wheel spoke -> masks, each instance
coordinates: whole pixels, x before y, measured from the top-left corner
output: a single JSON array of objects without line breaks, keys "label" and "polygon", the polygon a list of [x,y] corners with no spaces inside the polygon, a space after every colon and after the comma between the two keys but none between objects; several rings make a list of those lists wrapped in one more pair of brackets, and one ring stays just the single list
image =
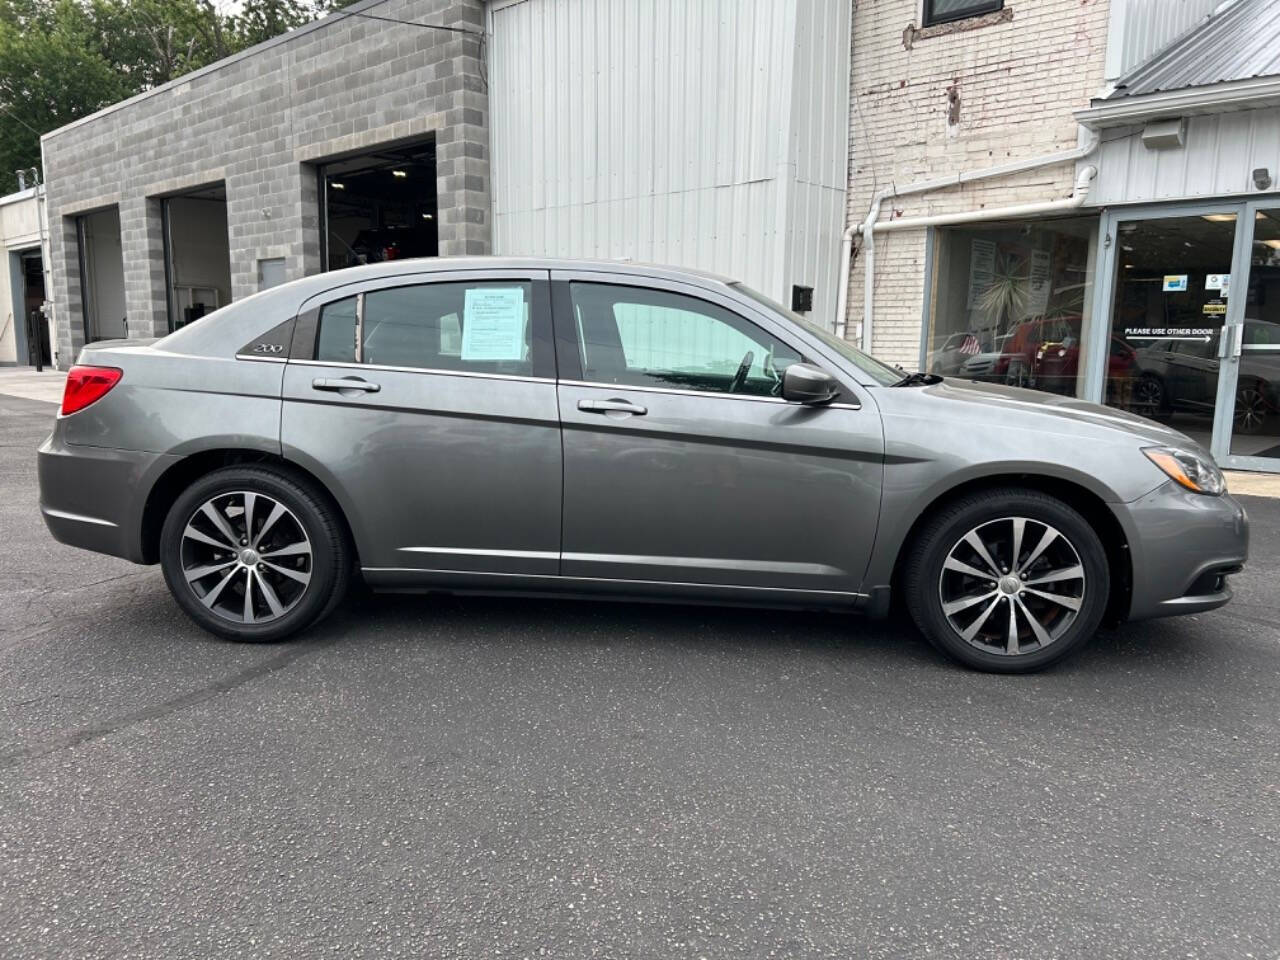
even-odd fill
[{"label": "wheel spoke", "polygon": [[977,530],[973,530],[966,535],[965,540],[979,555],[992,571],[992,575],[997,577],[1001,574],[999,568],[991,556],[986,546],[978,534]]},{"label": "wheel spoke", "polygon": [[1054,602],[1072,611],[1079,611],[1082,604],[1082,599],[1059,595],[1035,589],[1030,587],[1026,587],[1024,592]]},{"label": "wheel spoke", "polygon": [[214,506],[211,501],[204,504],[201,509],[204,514],[213,524],[218,531],[226,538],[227,544],[233,548],[238,544],[238,539],[227,520]]},{"label": "wheel spoke", "polygon": [[1026,519],[1021,517],[1012,518],[1013,535],[1012,550],[1010,561],[1010,567],[1015,571],[1019,569],[1018,563],[1021,552],[1025,529]]},{"label": "wheel spoke", "polygon": [[287,512],[285,506],[276,502],[274,506],[253,542],[252,546],[256,546],[279,519]]},{"label": "wheel spoke", "polygon": [[184,537],[216,548],[220,550],[235,549],[235,545],[226,543],[209,536],[188,523],[184,531]]},{"label": "wheel spoke", "polygon": [[244,497],[244,514],[245,538],[251,544],[255,542],[253,531],[253,517],[256,494],[252,492],[245,492]]},{"label": "wheel spoke", "polygon": [[184,570],[184,574],[188,582],[193,582],[211,574],[225,569],[237,563],[237,560],[233,559],[224,562],[196,567]]},{"label": "wheel spoke", "polygon": [[1051,643],[1053,639],[1040,622],[1023,602],[1020,596],[1016,598],[1016,604],[1020,608],[1032,631],[1041,646],[1046,646]]},{"label": "wheel spoke", "polygon": [[987,607],[965,630],[961,631],[961,635],[964,640],[968,641],[972,639],[984,625],[1000,602],[998,595]]},{"label": "wheel spoke", "polygon": [[310,573],[293,570],[264,560],[263,562],[266,567],[280,574],[296,581],[304,585],[309,583]]},{"label": "wheel spoke", "polygon": [[1066,580],[1083,579],[1084,573],[1082,566],[1075,565],[1043,574],[1035,579],[1026,581],[1024,586],[1034,586]]},{"label": "wheel spoke", "polygon": [[1037,546],[1033,550],[1021,567],[1022,570],[1028,570],[1041,555],[1059,536],[1058,532],[1051,527],[1046,527],[1045,532]]},{"label": "wheel spoke", "polygon": [[211,608],[227,585],[237,572],[237,568],[232,568],[216,586],[202,597],[201,600],[205,607]]},{"label": "wheel spoke", "polygon": [[944,564],[944,569],[966,574],[967,575],[989,581],[995,578],[995,575],[988,573],[962,562],[952,557],[948,557]]},{"label": "wheel spoke", "polygon": [[254,572],[252,568],[245,567],[245,584],[243,614],[243,621],[247,623],[251,623],[255,622],[253,602],[252,593],[253,595]]},{"label": "wheel spoke", "polygon": [[274,618],[283,615],[284,609],[274,589],[262,575],[255,572],[254,576],[257,581],[260,592],[265,600]]},{"label": "wheel spoke", "polygon": [[1009,611],[1008,630],[1006,644],[1006,654],[1013,655],[1018,654],[1018,629],[1016,612],[1018,606],[1013,602],[1008,600],[1007,604]]},{"label": "wheel spoke", "polygon": [[943,604],[943,612],[949,617],[957,613],[970,608],[978,604],[989,600],[997,595],[999,591],[993,591],[987,593],[964,598]]},{"label": "wheel spoke", "polygon": [[310,555],[311,551],[309,545],[304,541],[273,550],[260,553],[261,558],[269,558],[302,555]]}]

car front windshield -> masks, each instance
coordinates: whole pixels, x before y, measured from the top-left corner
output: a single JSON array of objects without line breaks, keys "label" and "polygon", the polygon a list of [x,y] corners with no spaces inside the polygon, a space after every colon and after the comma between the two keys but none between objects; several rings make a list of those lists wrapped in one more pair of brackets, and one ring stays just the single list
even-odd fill
[{"label": "car front windshield", "polygon": [[902,370],[888,365],[872,357],[849,342],[835,335],[760,293],[741,283],[734,282],[734,288],[772,311],[785,317],[815,337],[842,357],[849,361],[879,385],[888,386],[901,381],[904,375]]}]

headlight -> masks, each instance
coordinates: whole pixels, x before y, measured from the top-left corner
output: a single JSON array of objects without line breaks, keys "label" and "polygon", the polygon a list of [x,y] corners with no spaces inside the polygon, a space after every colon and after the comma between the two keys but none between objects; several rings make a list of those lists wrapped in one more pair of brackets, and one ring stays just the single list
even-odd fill
[{"label": "headlight", "polygon": [[1220,470],[1212,460],[1187,451],[1169,447],[1149,447],[1142,451],[1162,472],[1185,488],[1194,492],[1208,495],[1217,496],[1225,492],[1225,480]]}]

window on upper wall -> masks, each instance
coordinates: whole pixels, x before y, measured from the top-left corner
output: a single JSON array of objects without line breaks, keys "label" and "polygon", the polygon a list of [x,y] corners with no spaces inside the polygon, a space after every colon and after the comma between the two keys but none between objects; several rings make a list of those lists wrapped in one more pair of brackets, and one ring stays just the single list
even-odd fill
[{"label": "window on upper wall", "polygon": [[926,27],[968,18],[999,11],[1003,8],[1003,0],[924,0],[923,17],[922,26]]}]

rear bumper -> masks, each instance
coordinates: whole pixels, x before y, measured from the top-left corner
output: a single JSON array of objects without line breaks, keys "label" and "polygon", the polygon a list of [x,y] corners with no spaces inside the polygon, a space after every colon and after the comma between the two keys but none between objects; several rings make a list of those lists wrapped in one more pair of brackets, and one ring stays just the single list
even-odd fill
[{"label": "rear bumper", "polygon": [[52,434],[39,446],[37,453],[41,514],[54,539],[66,544],[142,563],[141,522],[144,504],[155,477],[179,458],[151,453],[69,444],[62,440],[60,422]]},{"label": "rear bumper", "polygon": [[1227,579],[1230,573],[1238,572],[1247,560],[1249,539],[1248,518],[1242,506],[1230,496],[1211,497],[1190,493],[1171,481],[1138,500],[1123,506],[1121,519],[1129,539],[1132,564],[1132,592],[1128,619],[1135,620],[1200,612],[1223,606],[1233,597]]}]

